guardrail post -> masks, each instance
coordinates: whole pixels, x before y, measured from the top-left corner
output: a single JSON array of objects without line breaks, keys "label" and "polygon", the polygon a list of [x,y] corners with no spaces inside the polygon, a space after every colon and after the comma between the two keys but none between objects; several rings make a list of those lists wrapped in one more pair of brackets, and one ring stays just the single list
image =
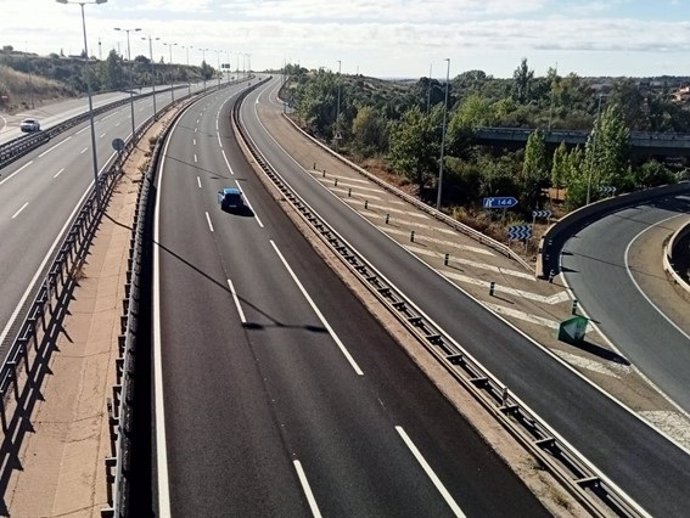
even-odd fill
[{"label": "guardrail post", "polygon": [[9,373],[10,379],[13,385],[13,390],[15,397],[15,401],[19,402],[20,395],[19,397],[18,377],[16,371],[16,362],[13,360],[11,360],[6,363],[10,369]]},{"label": "guardrail post", "polygon": [[415,238],[415,232],[416,231],[412,230],[410,232],[410,242],[414,242]]},{"label": "guardrail post", "polygon": [[578,301],[577,299],[574,299],[572,303],[572,308],[571,313],[574,315],[578,314],[577,313]]},{"label": "guardrail post", "polygon": [[447,266],[449,262],[449,255],[450,254],[446,253],[444,255],[444,265]]},{"label": "guardrail post", "polygon": [[29,354],[28,353],[27,340],[22,337],[19,341],[19,352],[23,355],[27,377],[30,375]]},{"label": "guardrail post", "polygon": [[490,296],[494,296],[495,288],[495,281],[491,281],[490,284],[490,288],[489,292]]},{"label": "guardrail post", "polygon": [[0,420],[2,425],[2,429],[5,434],[8,432],[8,428],[6,412],[5,403],[4,404],[5,389],[0,390]]}]

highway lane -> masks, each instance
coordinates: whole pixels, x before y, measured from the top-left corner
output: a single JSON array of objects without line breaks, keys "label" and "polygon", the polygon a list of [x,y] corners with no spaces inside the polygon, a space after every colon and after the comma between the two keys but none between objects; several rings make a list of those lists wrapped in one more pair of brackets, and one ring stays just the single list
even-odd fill
[{"label": "highway lane", "polygon": [[[0,284],[3,296],[0,305],[0,344],[5,348],[17,330],[23,300],[30,300],[34,283],[41,279],[41,271],[52,255],[76,209],[92,186],[94,176],[90,149],[91,143],[89,124],[86,122],[69,130],[4,168],[0,172]],[[114,154],[111,144],[113,137],[128,138],[131,131],[130,106],[126,105],[96,117],[95,125],[99,170],[103,170]],[[148,97],[135,102],[135,124],[140,126],[153,112],[153,98]],[[170,92],[161,92],[157,97],[157,109],[161,109],[172,101]]]},{"label": "highway lane", "polygon": [[[158,304],[153,317],[159,316],[159,353],[154,353],[159,382],[156,386],[156,434],[158,445],[167,444],[158,455],[158,475],[169,473],[170,508],[179,516],[307,516],[318,511],[326,516],[458,516],[545,515],[544,510],[506,467],[500,462],[309,246],[249,168],[231,137],[227,96],[219,93],[204,108],[201,102],[189,110],[173,131],[160,176],[156,240],[160,277]],[[222,187],[239,185],[253,208],[244,215],[222,213],[217,206],[216,191]]]},{"label": "highway lane", "polygon": [[569,442],[582,452],[608,476],[655,516],[681,516],[690,503],[690,457],[571,371],[564,369],[562,365],[468,297],[386,237],[326,190],[307,174],[272,140],[258,120],[256,100],[266,106],[268,94],[277,82],[250,95],[243,104],[241,116],[250,133],[272,164],[312,207],[357,249],[363,252],[370,262],[498,377],[520,398],[536,411]]},{"label": "highway lane", "polygon": [[[653,306],[633,280],[641,274],[628,267],[628,250],[639,234],[651,226],[661,224],[670,218],[690,213],[690,194],[657,201],[652,205],[640,205],[611,214],[593,223],[580,231],[564,245],[561,262],[566,279],[587,312],[627,358],[683,409],[690,413],[690,335]],[[661,261],[663,250],[658,250],[658,260]],[[658,282],[668,282],[665,278]]]}]

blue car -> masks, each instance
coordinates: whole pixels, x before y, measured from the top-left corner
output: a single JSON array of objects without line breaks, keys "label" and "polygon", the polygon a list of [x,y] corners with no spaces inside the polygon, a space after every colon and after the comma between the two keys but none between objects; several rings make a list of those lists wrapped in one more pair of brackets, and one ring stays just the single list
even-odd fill
[{"label": "blue car", "polygon": [[228,211],[237,211],[239,212],[243,210],[245,206],[242,195],[239,189],[235,188],[225,188],[222,190],[218,191],[218,203],[220,204],[221,210]]}]

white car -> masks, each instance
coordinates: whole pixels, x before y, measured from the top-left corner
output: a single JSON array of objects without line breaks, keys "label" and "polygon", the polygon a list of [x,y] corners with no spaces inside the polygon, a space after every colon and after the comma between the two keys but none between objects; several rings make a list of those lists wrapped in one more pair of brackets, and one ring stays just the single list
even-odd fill
[{"label": "white car", "polygon": [[20,125],[21,132],[27,132],[27,133],[31,132],[40,131],[40,126],[39,122],[35,119],[27,118],[22,121]]}]

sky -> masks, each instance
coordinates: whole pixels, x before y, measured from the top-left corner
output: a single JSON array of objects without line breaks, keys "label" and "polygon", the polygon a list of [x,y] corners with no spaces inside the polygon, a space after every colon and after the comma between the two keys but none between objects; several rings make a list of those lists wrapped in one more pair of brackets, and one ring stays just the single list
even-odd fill
[{"label": "sky", "polygon": [[[480,69],[497,77],[509,77],[524,56],[537,75],[544,75],[549,67],[557,66],[559,74],[615,76],[690,75],[690,0],[347,0],[109,0],[105,4],[85,6],[89,54],[105,58],[112,48],[127,54],[127,35],[113,28],[141,28],[142,32],[130,33],[131,55],[149,55],[148,42],[141,39],[142,35],[161,38],[154,42],[154,58],[170,61],[170,48],[161,42],[178,43],[173,48],[173,62],[184,63],[201,64],[203,55],[212,66],[229,62],[233,69],[250,65],[256,70],[281,67],[285,61],[311,68],[338,69],[340,60],[343,73],[356,73],[385,78],[418,78],[424,76],[445,77],[448,57],[451,77],[467,70]],[[83,47],[80,6],[59,4],[52,0],[0,0],[0,44],[42,54],[54,53],[79,54]]]}]

